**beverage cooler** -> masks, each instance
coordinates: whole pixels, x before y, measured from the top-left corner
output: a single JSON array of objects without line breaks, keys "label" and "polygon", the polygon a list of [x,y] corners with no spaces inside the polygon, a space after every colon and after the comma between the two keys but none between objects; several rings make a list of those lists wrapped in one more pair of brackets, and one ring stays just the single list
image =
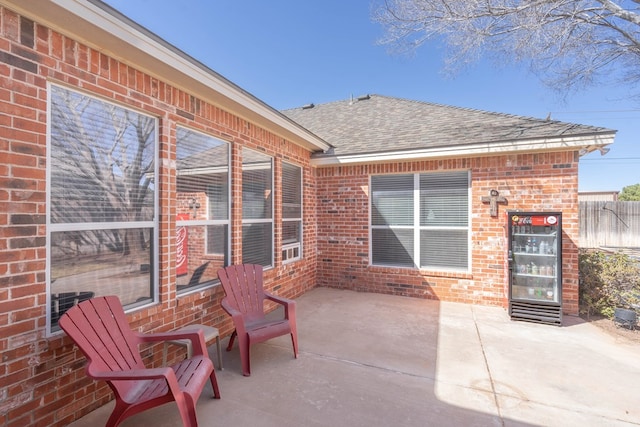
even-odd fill
[{"label": "beverage cooler", "polygon": [[509,314],[513,320],[521,320],[558,325],[562,323],[562,240],[562,214],[555,212],[520,212],[508,211],[508,228],[509,300]]}]

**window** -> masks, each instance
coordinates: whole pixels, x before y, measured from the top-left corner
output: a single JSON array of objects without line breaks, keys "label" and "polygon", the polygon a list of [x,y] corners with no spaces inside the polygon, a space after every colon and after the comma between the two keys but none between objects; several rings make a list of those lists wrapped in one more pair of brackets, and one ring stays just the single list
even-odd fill
[{"label": "window", "polygon": [[58,331],[57,319],[69,308],[80,301],[98,295],[118,295],[125,308],[154,301],[157,287],[154,274],[157,264],[154,254],[158,238],[157,225],[156,157],[157,119],[59,86],[50,85],[48,133],[50,139],[47,165],[47,269],[49,288],[48,315],[50,331]]},{"label": "window", "polygon": [[298,166],[283,162],[282,165],[282,262],[289,262],[300,259],[302,250],[301,246],[302,242],[302,169]]},{"label": "window", "polygon": [[414,175],[389,175],[387,176],[371,176],[371,183],[372,192],[371,220],[372,264],[377,265],[384,265],[414,267]]},{"label": "window", "polygon": [[217,270],[229,264],[230,243],[229,222],[229,147],[228,143],[207,135],[180,127],[176,129],[177,149],[177,200],[176,243],[176,280],[178,292],[186,292],[209,285],[217,281]]},{"label": "window", "polygon": [[258,264],[266,267],[273,265],[273,233],[272,180],[273,170],[271,157],[248,149],[243,149],[242,154],[242,262],[248,264]]},{"label": "window", "polygon": [[371,257],[373,265],[426,268],[430,269],[469,270],[469,208],[468,204],[469,178],[468,172],[441,172],[435,173],[371,176]]}]

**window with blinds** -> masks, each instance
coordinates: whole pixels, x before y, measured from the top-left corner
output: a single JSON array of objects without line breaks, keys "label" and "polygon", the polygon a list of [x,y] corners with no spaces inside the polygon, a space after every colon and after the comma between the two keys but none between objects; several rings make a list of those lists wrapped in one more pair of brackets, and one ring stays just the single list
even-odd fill
[{"label": "window with blinds", "polygon": [[178,293],[189,292],[217,282],[217,269],[229,265],[230,245],[229,161],[229,143],[209,135],[178,126],[176,130],[177,208],[176,233],[176,280]]},{"label": "window with blinds", "polygon": [[294,261],[300,259],[302,254],[302,168],[295,165],[284,162],[282,164],[282,187],[281,191],[282,197],[282,259],[283,263]]},{"label": "window with blinds", "polygon": [[440,269],[468,269],[469,213],[468,195],[469,191],[469,173],[465,172],[446,172],[423,174],[419,175],[420,203],[420,264],[421,268]]},{"label": "window with blinds", "polygon": [[47,166],[47,250],[49,297],[48,308],[49,332],[59,330],[57,323],[59,317],[69,308],[80,301],[96,295],[117,295],[125,306],[130,307],[155,300],[157,286],[154,273],[157,263],[153,253],[158,241],[156,170],[157,119],[127,108],[98,99],[79,92],[55,85],[49,85],[49,112],[48,131],[50,139]]},{"label": "window with blinds", "polygon": [[243,148],[242,153],[242,262],[246,264],[258,264],[265,267],[272,266],[273,260],[273,162],[270,156],[251,150]]},{"label": "window with blinds", "polygon": [[381,265],[410,267],[414,266],[414,175],[384,175],[371,177],[371,226],[372,264]]},{"label": "window with blinds", "polygon": [[373,265],[408,267],[431,269],[469,270],[469,175],[467,171],[455,171],[418,174],[388,175],[371,176],[371,257]]}]

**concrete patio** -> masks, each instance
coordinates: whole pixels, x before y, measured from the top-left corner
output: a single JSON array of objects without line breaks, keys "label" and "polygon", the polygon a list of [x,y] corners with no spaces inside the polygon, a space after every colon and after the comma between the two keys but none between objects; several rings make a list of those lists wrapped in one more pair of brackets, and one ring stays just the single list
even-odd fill
[{"label": "concrete patio", "polygon": [[[454,426],[640,426],[640,345],[617,341],[594,326],[574,317],[565,317],[563,327],[511,321],[504,309],[321,288],[317,288],[297,299],[300,357],[294,360],[289,337],[283,337],[252,347],[252,377],[242,377],[237,347],[223,354],[225,370],[217,372],[222,398],[214,401],[210,384],[199,400],[197,409],[200,426]],[[128,418],[121,426],[173,427],[182,425],[174,403]],[[93,427],[105,424],[112,408],[112,402],[73,423],[72,427]],[[214,362],[217,353],[213,344],[209,349]]]}]

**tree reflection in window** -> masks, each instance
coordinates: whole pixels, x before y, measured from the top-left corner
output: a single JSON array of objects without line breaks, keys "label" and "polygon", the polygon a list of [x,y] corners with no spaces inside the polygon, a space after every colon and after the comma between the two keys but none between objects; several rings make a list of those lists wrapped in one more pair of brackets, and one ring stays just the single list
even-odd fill
[{"label": "tree reflection in window", "polygon": [[50,152],[48,166],[48,181],[50,185],[48,209],[48,261],[50,269],[50,304],[52,329],[56,329],[56,319],[61,313],[60,295],[114,294],[119,296],[125,305],[139,304],[154,299],[153,250],[156,234],[155,209],[156,204],[155,169],[157,122],[156,118],[58,86],[50,85]]}]

